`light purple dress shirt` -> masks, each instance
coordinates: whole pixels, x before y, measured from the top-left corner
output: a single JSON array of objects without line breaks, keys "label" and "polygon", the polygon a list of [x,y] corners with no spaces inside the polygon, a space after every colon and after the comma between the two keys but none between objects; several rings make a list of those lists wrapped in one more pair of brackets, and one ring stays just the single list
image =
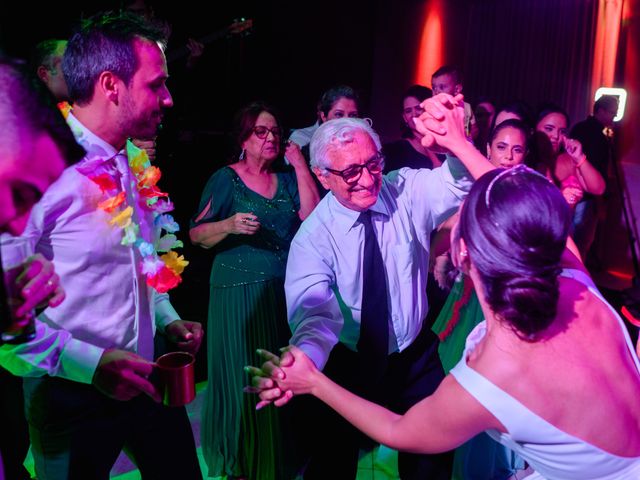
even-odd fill
[{"label": "light purple dress shirt", "polygon": [[[319,369],[323,368],[334,345],[339,341],[355,352],[359,337],[362,294],[362,260],[364,241],[364,229],[358,220],[360,213],[346,208],[330,192],[303,223],[291,244],[287,266],[285,285],[289,322],[293,334],[291,343],[302,349],[314,362]],[[426,291],[431,233],[438,225],[455,212],[471,186],[472,178],[462,163],[456,157],[449,157],[440,168],[414,170],[406,168],[392,172],[385,177],[376,203],[371,207],[373,224],[385,265],[388,289],[389,321],[389,352],[403,351],[417,338],[428,310]]]},{"label": "light purple dress shirt", "polygon": [[153,361],[153,338],[156,326],[162,329],[179,317],[171,305],[167,294],[159,294],[147,284],[140,270],[140,255],[137,249],[121,244],[123,234],[120,228],[110,225],[111,215],[97,208],[98,203],[106,198],[97,185],[78,170],[77,166],[93,161],[107,163],[120,181],[120,189],[127,192],[127,204],[134,206],[133,218],[140,226],[140,235],[152,243],[158,233],[153,226],[153,214],[138,205],[138,192],[124,152],[118,152],[110,145],[92,133],[70,113],[68,122],[77,140],[88,152],[78,165],[67,168],[34,208],[23,236],[30,238],[36,250],[53,261],[66,295],[64,302],[56,308],[47,308],[39,317],[36,339],[24,345],[4,345],[0,347],[0,365],[20,376],[39,376],[47,374],[85,383],[90,383],[104,349],[116,348],[134,352]]}]

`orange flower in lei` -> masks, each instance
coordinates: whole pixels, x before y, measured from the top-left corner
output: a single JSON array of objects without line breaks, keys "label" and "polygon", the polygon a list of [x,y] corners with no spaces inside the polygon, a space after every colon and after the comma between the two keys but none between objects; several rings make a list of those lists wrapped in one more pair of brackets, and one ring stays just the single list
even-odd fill
[{"label": "orange flower in lei", "polygon": [[57,106],[60,111],[66,120],[71,110],[71,106],[68,102],[64,101],[58,103]]},{"label": "orange flower in lei", "polygon": [[162,233],[153,245],[138,237],[139,227],[132,222],[123,228],[124,233],[122,243],[131,244],[134,248],[138,248],[143,257],[141,269],[146,276],[147,284],[162,294],[175,287],[182,281],[181,274],[188,263],[182,255],[178,255],[173,249],[182,247],[183,243],[173,234],[179,230],[179,226],[168,212],[173,210],[173,205],[168,198],[168,194],[160,190],[156,185],[161,177],[160,169],[150,164],[146,151],[138,148],[131,141],[127,141],[126,149],[130,167],[136,179],[136,185],[141,198],[143,207],[153,212],[155,225]]},{"label": "orange flower in lei", "polygon": [[[140,228],[133,218],[133,207],[127,204],[126,192],[119,191],[117,173],[100,167],[99,163],[80,165],[77,169],[98,186],[106,198],[98,204],[97,208],[111,215],[110,224],[123,231],[122,245],[138,249],[142,257],[140,268],[146,279],[146,283],[160,293],[164,293],[175,287],[182,281],[181,274],[189,262],[173,250],[184,245],[173,233],[179,231],[179,226],[168,212],[174,209],[167,193],[161,191],[156,185],[161,176],[160,169],[151,165],[145,150],[139,149],[128,139],[126,149],[129,166],[136,180],[136,187],[141,199],[140,206],[152,213],[154,226],[161,232],[152,244],[139,235]],[[68,103],[63,102],[57,105],[66,119],[71,109]]]}]

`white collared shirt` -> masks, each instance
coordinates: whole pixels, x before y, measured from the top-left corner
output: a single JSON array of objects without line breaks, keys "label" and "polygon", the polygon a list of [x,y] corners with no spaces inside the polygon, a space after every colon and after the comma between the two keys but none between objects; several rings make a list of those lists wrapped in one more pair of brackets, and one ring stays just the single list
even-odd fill
[{"label": "white collared shirt", "polygon": [[308,127],[293,130],[289,136],[289,140],[294,142],[301,148],[309,144],[313,135],[320,125],[320,122],[317,120],[314,124]]},{"label": "white collared shirt", "polygon": [[[355,352],[359,336],[362,293],[362,259],[364,243],[364,229],[358,220],[360,213],[346,208],[330,193],[325,197],[301,226],[292,242],[288,260],[285,285],[289,322],[293,334],[291,343],[302,349],[314,362],[319,369],[323,368],[334,345],[339,341]],[[472,178],[460,161],[453,157],[449,157],[442,167],[431,170],[426,169],[414,170],[406,168],[391,173],[384,177],[382,187],[376,203],[371,208],[371,217],[385,265],[389,308],[389,352],[403,351],[418,337],[428,309],[426,290],[431,232],[443,221],[455,212],[472,184]]]},{"label": "white collared shirt", "polygon": [[26,376],[53,375],[89,384],[104,349],[115,348],[131,351],[153,361],[153,336],[156,324],[162,329],[179,317],[171,305],[167,294],[159,294],[146,284],[146,279],[140,271],[140,255],[135,248],[122,245],[122,230],[109,224],[112,216],[96,207],[105,197],[99,187],[75,168],[90,161],[109,162],[120,174],[120,188],[127,192],[128,204],[134,206],[134,219],[139,222],[141,235],[147,237],[156,234],[152,213],[139,208],[137,200],[138,192],[132,189],[131,176],[125,153],[120,154],[110,145],[92,133],[70,114],[67,120],[78,141],[88,152],[79,165],[68,167],[33,209],[24,235],[31,240],[36,250],[52,261],[67,296],[60,306],[46,309],[39,317],[36,339],[24,345],[5,345],[0,348],[0,363],[15,374]]}]

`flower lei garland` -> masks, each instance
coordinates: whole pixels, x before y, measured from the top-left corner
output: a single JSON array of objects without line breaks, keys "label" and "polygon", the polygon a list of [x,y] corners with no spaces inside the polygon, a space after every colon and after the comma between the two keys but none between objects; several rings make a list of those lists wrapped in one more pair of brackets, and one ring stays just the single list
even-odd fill
[{"label": "flower lei garland", "polygon": [[[146,276],[146,283],[160,293],[164,293],[175,287],[182,281],[181,274],[188,263],[182,255],[178,255],[173,249],[183,247],[183,242],[177,239],[175,232],[179,231],[179,226],[168,212],[172,211],[174,207],[167,194],[161,191],[156,185],[161,176],[160,169],[151,165],[147,153],[128,140],[126,144],[126,150],[129,166],[135,178],[141,207],[153,213],[154,224],[160,231],[164,230],[166,233],[158,235],[158,239],[152,244],[139,236],[139,225],[132,219],[133,207],[126,204],[126,192],[118,190],[118,172],[100,162],[89,162],[76,168],[97,185],[108,197],[98,204],[97,208],[111,215],[109,223],[123,231],[122,245],[136,247],[142,256],[141,271]],[[65,102],[58,105],[64,117],[68,116],[71,107]]]}]

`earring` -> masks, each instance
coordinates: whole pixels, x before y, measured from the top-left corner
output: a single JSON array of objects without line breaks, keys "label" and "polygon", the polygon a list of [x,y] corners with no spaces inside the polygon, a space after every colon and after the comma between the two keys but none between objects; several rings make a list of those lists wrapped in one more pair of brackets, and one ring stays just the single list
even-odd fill
[{"label": "earring", "polygon": [[244,160],[245,156],[245,149],[242,149],[240,153],[238,158],[240,161]]},{"label": "earring", "polygon": [[468,252],[465,250],[464,250],[460,252],[460,256],[464,258],[466,258],[468,256]]}]

